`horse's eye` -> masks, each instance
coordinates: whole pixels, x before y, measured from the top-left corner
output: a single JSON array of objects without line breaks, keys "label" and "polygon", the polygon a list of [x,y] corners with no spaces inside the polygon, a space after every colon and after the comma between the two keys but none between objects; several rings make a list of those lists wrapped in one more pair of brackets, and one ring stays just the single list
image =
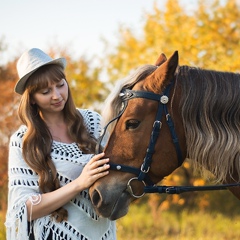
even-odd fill
[{"label": "horse's eye", "polygon": [[128,120],[126,123],[126,129],[135,129],[139,126],[140,122],[140,121],[134,119],[132,120]]}]

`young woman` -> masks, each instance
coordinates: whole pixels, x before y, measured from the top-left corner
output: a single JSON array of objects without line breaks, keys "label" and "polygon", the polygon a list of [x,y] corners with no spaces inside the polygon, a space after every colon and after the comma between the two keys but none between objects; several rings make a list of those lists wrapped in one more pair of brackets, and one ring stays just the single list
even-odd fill
[{"label": "young woman", "polygon": [[93,111],[81,109],[76,109],[71,94],[64,72],[66,62],[65,58],[53,59],[39,49],[33,48],[22,55],[17,64],[17,68],[20,78],[15,87],[15,92],[22,94],[18,113],[23,125],[11,136],[9,148],[9,183],[8,208],[6,220],[7,234],[7,240],[43,239],[51,240],[69,239],[74,240],[80,239],[89,240],[116,240],[115,222],[99,217],[92,207],[87,190],[96,180],[108,174],[109,167],[108,163],[109,159],[104,158],[104,153],[93,156],[97,139],[101,130],[100,123],[101,119],[99,114]]}]

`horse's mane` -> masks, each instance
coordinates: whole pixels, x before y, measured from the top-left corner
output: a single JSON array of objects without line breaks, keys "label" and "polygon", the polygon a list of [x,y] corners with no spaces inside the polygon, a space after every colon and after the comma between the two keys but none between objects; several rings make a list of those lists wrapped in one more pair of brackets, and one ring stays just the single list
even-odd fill
[{"label": "horse's mane", "polygon": [[[177,81],[181,88],[181,94],[182,116],[185,132],[188,151],[188,157],[209,170],[216,176],[216,180],[220,182],[225,181],[228,174],[233,178],[234,171],[240,174],[240,75],[228,72],[220,72],[189,67],[187,66],[181,66],[177,75]],[[239,181],[240,179],[234,179]]]},{"label": "horse's mane", "polygon": [[[157,66],[151,65],[143,65],[136,69],[132,70],[128,76],[124,78],[117,81],[111,93],[107,98],[104,105],[102,112],[103,120],[103,124],[105,125],[112,119],[117,116],[120,111],[122,107],[122,101],[119,95],[122,89],[126,88],[131,89],[135,84],[143,79],[154,71],[156,70]],[[116,123],[117,122],[115,122],[108,126],[108,132],[111,133]]]}]

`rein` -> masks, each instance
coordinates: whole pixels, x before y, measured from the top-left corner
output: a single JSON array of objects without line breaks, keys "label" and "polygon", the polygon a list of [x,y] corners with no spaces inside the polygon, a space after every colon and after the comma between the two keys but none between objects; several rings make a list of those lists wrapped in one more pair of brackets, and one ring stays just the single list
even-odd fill
[{"label": "rein", "polygon": [[[96,154],[101,153],[101,143],[108,127],[114,121],[119,119],[127,107],[128,101],[134,98],[141,98],[153,100],[158,102],[158,108],[153,127],[148,147],[146,151],[146,155],[140,168],[137,168],[125,165],[109,163],[111,171],[112,170],[131,173],[137,176],[130,179],[127,184],[127,190],[132,196],[136,198],[140,198],[147,193],[154,193],[179,194],[185,192],[197,191],[220,190],[225,190],[230,187],[240,186],[240,183],[234,184],[228,184],[213,186],[156,186],[151,180],[147,173],[148,173],[150,169],[155,146],[162,126],[161,118],[165,115],[166,119],[171,135],[174,146],[177,154],[178,162],[178,167],[182,166],[183,160],[182,155],[179,143],[178,138],[175,131],[174,124],[170,115],[167,108],[167,104],[169,100],[169,95],[171,87],[173,83],[172,81],[165,89],[162,94],[157,94],[150,92],[140,91],[136,91],[128,89],[123,89],[119,95],[121,98],[123,103],[123,107],[118,115],[114,118],[105,126],[96,146]],[[135,194],[131,185],[132,181],[137,181],[142,182],[143,186],[143,193],[139,195]]]}]

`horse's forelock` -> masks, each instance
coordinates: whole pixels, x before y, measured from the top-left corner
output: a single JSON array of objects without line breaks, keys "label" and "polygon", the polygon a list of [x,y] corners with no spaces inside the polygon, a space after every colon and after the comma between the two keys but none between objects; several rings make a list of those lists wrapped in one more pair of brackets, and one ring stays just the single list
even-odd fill
[{"label": "horse's forelock", "polygon": [[[143,65],[136,69],[131,71],[129,75],[126,77],[117,81],[114,88],[109,95],[106,100],[102,111],[103,120],[103,124],[105,125],[119,113],[122,106],[122,101],[119,95],[122,89],[127,88],[132,88],[135,84],[143,79],[154,71],[156,70],[157,66],[151,65]],[[110,134],[112,130],[115,125],[115,123],[113,123],[109,126],[108,130]]]}]

